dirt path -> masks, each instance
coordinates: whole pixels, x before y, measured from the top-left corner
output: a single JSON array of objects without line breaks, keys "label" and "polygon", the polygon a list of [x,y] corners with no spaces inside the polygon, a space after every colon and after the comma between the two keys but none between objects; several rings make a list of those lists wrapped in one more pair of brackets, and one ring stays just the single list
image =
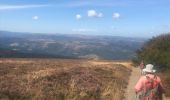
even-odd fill
[{"label": "dirt path", "polygon": [[[125,100],[134,100],[135,95],[134,88],[134,87],[136,83],[140,77],[140,69],[138,68],[132,67],[132,72],[129,80],[129,84],[128,84],[125,96]],[[170,98],[163,97],[165,98],[162,100],[170,100]]]},{"label": "dirt path", "polygon": [[137,81],[140,77],[140,72],[139,68],[136,68],[132,67],[132,72],[130,77],[128,86],[127,87],[126,96],[126,100],[134,100],[135,92],[134,91],[134,87]]}]

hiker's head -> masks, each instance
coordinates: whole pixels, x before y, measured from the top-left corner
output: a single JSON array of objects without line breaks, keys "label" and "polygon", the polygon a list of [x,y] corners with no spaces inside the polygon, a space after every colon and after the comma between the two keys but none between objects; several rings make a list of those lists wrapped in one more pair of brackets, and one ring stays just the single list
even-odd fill
[{"label": "hiker's head", "polygon": [[155,73],[156,71],[155,69],[154,71],[154,66],[151,64],[147,64],[145,68],[144,67],[143,72],[148,73]]}]

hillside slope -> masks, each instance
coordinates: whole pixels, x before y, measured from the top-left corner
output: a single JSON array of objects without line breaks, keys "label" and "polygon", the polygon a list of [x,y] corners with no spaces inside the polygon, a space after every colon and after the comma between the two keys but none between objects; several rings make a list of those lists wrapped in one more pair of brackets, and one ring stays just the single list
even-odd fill
[{"label": "hillside slope", "polygon": [[13,99],[21,100],[25,99],[48,100],[121,100],[124,98],[124,94],[128,81],[128,77],[123,76],[130,76],[130,69],[121,64],[128,64],[130,63],[107,61],[101,61],[81,60],[47,59],[0,59],[0,99],[4,99],[8,100]]}]

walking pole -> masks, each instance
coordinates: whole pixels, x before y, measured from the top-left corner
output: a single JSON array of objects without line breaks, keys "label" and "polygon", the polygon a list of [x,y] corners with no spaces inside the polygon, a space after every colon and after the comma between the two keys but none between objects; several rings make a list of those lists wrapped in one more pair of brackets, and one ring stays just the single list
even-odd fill
[{"label": "walking pole", "polygon": [[135,94],[134,99],[135,100],[137,100],[137,96]]},{"label": "walking pole", "polygon": [[134,100],[137,100],[137,93],[135,93]]}]

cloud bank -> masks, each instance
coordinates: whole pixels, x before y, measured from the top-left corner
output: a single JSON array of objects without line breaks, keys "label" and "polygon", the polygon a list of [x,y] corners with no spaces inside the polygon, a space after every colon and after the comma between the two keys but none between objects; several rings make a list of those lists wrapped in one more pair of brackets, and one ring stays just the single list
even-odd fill
[{"label": "cloud bank", "polygon": [[0,5],[0,10],[9,10],[20,9],[33,8],[43,7],[50,6],[48,5]]},{"label": "cloud bank", "polygon": [[87,29],[83,28],[79,28],[77,29],[72,29],[73,32],[79,32],[77,33],[81,32],[79,33],[84,32],[97,32],[97,30],[93,29]]}]

